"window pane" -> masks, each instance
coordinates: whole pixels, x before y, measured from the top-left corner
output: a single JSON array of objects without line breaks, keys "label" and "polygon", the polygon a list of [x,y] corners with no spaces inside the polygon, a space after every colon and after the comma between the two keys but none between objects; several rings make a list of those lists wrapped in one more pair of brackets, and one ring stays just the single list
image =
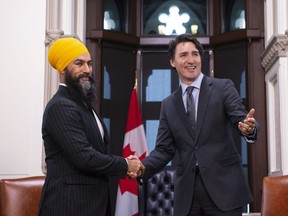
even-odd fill
[{"label": "window pane", "polygon": [[180,1],[170,0],[166,1],[160,0],[143,0],[143,22],[142,31],[144,35],[154,34],[159,35],[178,35],[184,33],[189,33],[203,35],[207,34],[207,0],[196,0],[192,1],[186,0]]},{"label": "window pane", "polygon": [[119,31],[123,32],[128,33],[127,24],[128,20],[127,11],[128,6],[127,5],[127,0],[105,0],[104,3],[104,13],[103,28],[106,30],[110,30]]},{"label": "window pane", "polygon": [[149,154],[155,147],[157,135],[158,128],[159,124],[159,120],[147,120],[146,123],[146,134],[147,140],[148,150]]},{"label": "window pane", "polygon": [[223,24],[222,28],[222,32],[226,32],[235,30],[240,29],[245,29],[246,27],[245,14],[245,0],[222,0],[222,24]]},{"label": "window pane", "polygon": [[[104,100],[108,101],[111,100],[111,88],[109,74],[107,70],[106,66],[104,66],[104,87],[103,96]],[[103,117],[103,120],[107,128],[109,135],[110,133],[110,120],[112,120],[108,117]]]},{"label": "window pane", "polygon": [[[151,74],[148,79],[148,85],[146,89],[146,101],[156,101],[160,102],[171,93],[171,70],[169,69],[153,69]],[[161,84],[161,85],[158,84],[162,83]]]},{"label": "window pane", "polygon": [[[155,147],[157,137],[159,122],[159,120],[147,120],[146,123],[146,136],[148,148],[148,152],[150,153]],[[171,166],[171,160],[167,165],[167,166]]]},{"label": "window pane", "polygon": [[104,99],[111,99],[111,88],[109,74],[107,70],[106,66],[104,66],[104,90],[103,95]]},{"label": "window pane", "polygon": [[110,135],[110,118],[103,118],[103,120],[107,129],[107,130]]}]

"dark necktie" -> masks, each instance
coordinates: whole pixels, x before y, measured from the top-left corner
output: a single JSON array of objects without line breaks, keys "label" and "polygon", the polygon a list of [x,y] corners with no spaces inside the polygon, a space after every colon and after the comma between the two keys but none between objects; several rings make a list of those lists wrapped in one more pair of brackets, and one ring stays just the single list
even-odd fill
[{"label": "dark necktie", "polygon": [[194,132],[195,126],[195,105],[193,95],[192,93],[194,88],[193,86],[189,86],[189,88],[188,86],[186,90],[187,92],[187,116],[193,130]]}]

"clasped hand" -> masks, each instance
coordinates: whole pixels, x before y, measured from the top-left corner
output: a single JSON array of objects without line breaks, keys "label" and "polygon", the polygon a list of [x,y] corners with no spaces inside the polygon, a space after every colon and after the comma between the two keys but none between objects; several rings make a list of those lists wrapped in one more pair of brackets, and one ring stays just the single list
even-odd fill
[{"label": "clasped hand", "polygon": [[145,168],[143,164],[141,162],[138,157],[134,155],[130,155],[130,156],[126,158],[128,162],[128,170],[127,174],[130,179],[135,179],[139,176],[142,176],[144,173]]}]

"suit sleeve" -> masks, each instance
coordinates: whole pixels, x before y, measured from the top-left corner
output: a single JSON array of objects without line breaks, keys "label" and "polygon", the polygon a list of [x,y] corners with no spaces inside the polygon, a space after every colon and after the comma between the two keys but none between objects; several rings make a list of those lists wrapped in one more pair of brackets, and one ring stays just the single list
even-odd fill
[{"label": "suit sleeve", "polygon": [[[227,79],[224,86],[223,93],[224,97],[223,98],[226,110],[226,112],[230,120],[235,127],[239,132],[240,135],[243,136],[241,132],[240,132],[238,128],[238,124],[239,122],[244,120],[245,119],[248,112],[246,111],[241,98],[237,91],[234,84],[232,80]],[[248,143],[253,143],[256,141],[257,137],[257,132],[259,129],[259,124],[260,123],[256,122],[256,129],[254,134],[247,136],[244,137]]]},{"label": "suit sleeve", "polygon": [[142,161],[145,167],[144,177],[144,180],[146,180],[160,170],[172,160],[175,154],[176,150],[175,142],[174,141],[173,136],[170,130],[166,114],[166,107],[168,108],[170,107],[166,104],[165,106],[165,100],[161,104],[160,118],[158,131],[155,149]]},{"label": "suit sleeve", "polygon": [[[124,177],[128,169],[127,163],[125,159],[119,156],[114,156],[108,155],[92,147],[92,144],[88,142],[87,135],[87,126],[83,122],[84,120],[80,110],[75,106],[69,103],[61,103],[53,103],[47,111],[45,119],[45,125],[43,128],[43,139],[47,138],[52,145],[49,145],[49,152],[53,152],[53,148],[55,148],[55,155],[58,148],[63,153],[77,169],[84,171],[93,175],[116,175],[120,177]],[[98,140],[98,145],[100,145],[100,141]]]}]

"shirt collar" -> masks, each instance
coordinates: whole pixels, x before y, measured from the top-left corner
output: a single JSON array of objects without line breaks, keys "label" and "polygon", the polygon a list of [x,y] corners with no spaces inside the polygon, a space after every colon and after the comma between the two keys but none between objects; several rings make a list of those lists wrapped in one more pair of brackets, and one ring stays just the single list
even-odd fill
[{"label": "shirt collar", "polygon": [[[198,89],[200,89],[201,84],[204,76],[202,72],[199,74],[199,75],[193,82],[190,86],[192,86]],[[180,80],[180,84],[182,88],[182,95],[185,93],[186,89],[188,86],[189,85],[185,84],[181,81]]]},{"label": "shirt collar", "polygon": [[65,83],[59,83],[60,86],[68,87],[67,86]]}]

